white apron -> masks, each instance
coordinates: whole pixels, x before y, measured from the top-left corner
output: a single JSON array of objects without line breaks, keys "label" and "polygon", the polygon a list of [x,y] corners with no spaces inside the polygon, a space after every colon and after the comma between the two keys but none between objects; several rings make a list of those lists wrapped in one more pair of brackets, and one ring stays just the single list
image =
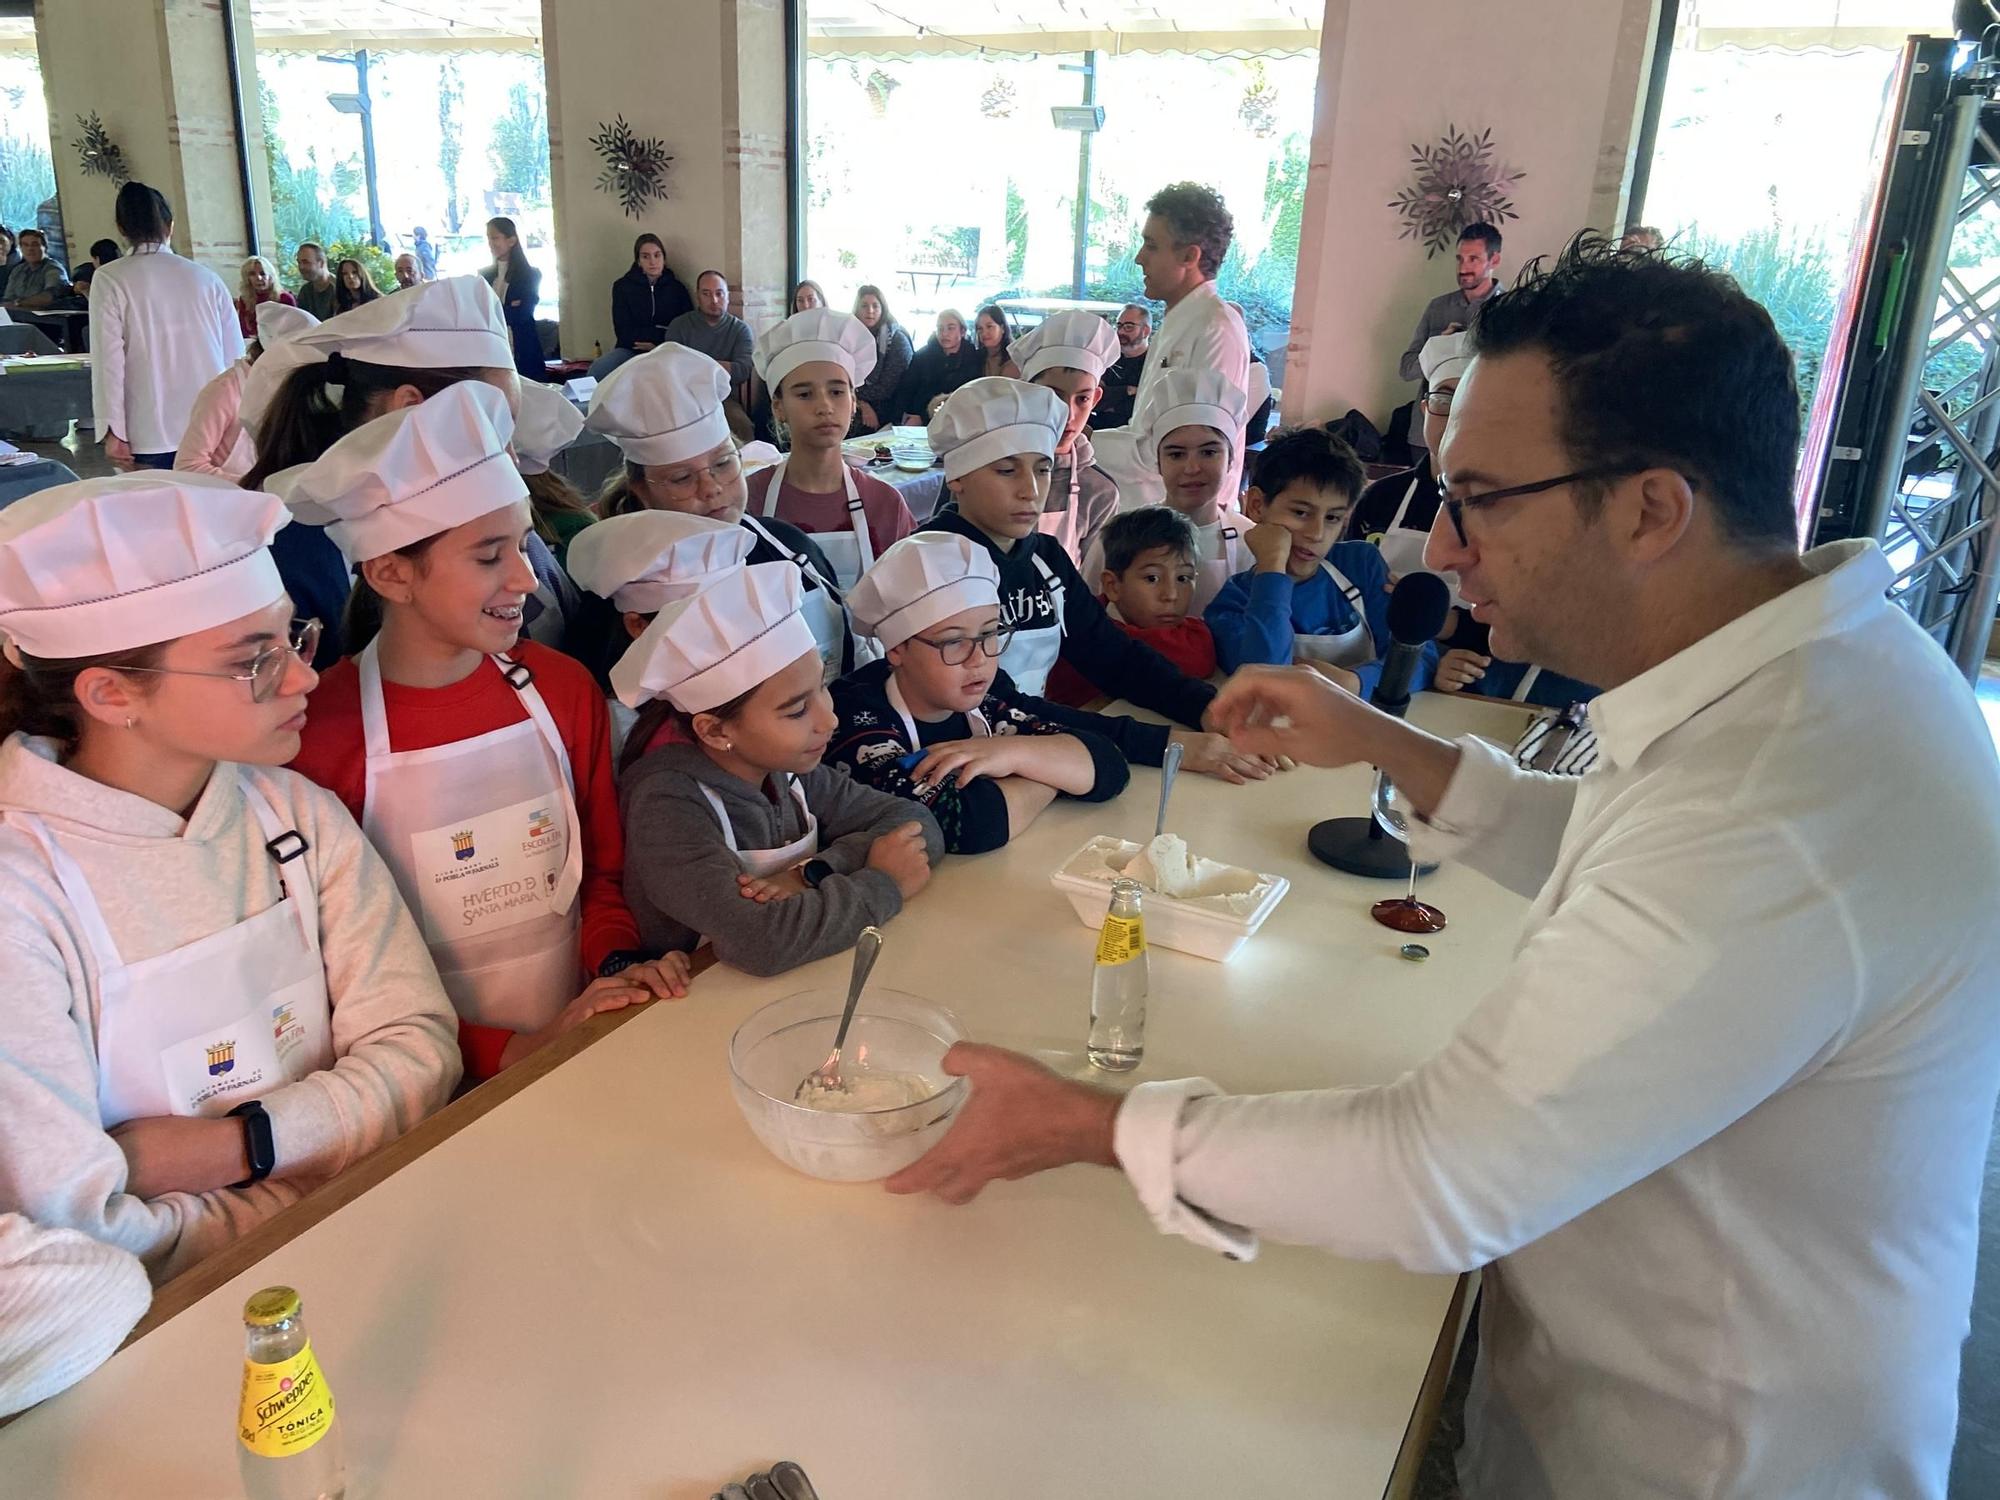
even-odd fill
[{"label": "white apron", "polygon": [[98,1108],[106,1129],[133,1119],[171,1115],[213,1117],[334,1064],[329,1002],[318,938],[318,908],[303,837],[286,828],[262,793],[238,773],[244,799],[259,822],[280,872],[282,899],[256,916],[154,957],[124,964],[82,871],[37,815],[16,813],[9,816],[40,845],[87,936],[97,967]]},{"label": "white apron", "polygon": [[1069,468],[1068,502],[1066,510],[1053,512],[1045,508],[1037,523],[1037,530],[1056,539],[1073,563],[1080,564],[1079,541],[1080,473],[1072,452]]},{"label": "white apron", "polygon": [[1213,552],[1214,556],[1202,556],[1198,563],[1190,614],[1197,619],[1230,579],[1255,563],[1242,541],[1243,529],[1237,523],[1241,518],[1226,506],[1216,524],[1197,528],[1198,545],[1202,554]]},{"label": "white apron", "polygon": [[[1412,573],[1429,570],[1423,560],[1429,534],[1429,529],[1420,530],[1403,525],[1411,504],[1421,484],[1421,473],[1413,476],[1387,529],[1374,540],[1390,574],[1397,579]],[[1454,572],[1439,572],[1439,576],[1451,590],[1451,605],[1457,608],[1460,603],[1458,575]]]},{"label": "white apron", "polygon": [[[808,557],[794,553],[761,525],[756,518],[745,514],[740,522],[799,568],[817,587],[805,589],[800,609],[814,637],[823,665],[822,683],[831,683],[849,669],[842,665],[848,651],[850,633],[842,595],[818,571]],[[859,636],[852,638],[852,663],[856,668],[875,658],[874,642]]]},{"label": "white apron", "polygon": [[735,855],[744,873],[761,878],[769,877],[811,858],[819,849],[817,819],[809,807],[801,784],[796,777],[786,776],[790,791],[797,801],[804,821],[805,831],[801,838],[788,845],[762,850],[740,850],[727,811],[718,794],[706,784],[699,785],[718,822],[726,847]]},{"label": "white apron", "polygon": [[[854,470],[843,461],[840,465],[845,491],[849,530],[810,533],[834,569],[839,587],[844,592],[851,590],[875,561],[875,553]],[[781,458],[772,470],[771,479],[758,515],[766,518],[775,516],[788,461]]]},{"label": "white apron", "polygon": [[1294,634],[1294,659],[1315,661],[1352,670],[1376,660],[1376,649],[1367,623],[1361,592],[1327,560],[1320,564],[1357,616],[1357,624],[1342,634]]},{"label": "white apron", "polygon": [[1064,619],[1064,585],[1038,554],[1032,561],[1051,595],[1055,618],[1054,624],[1033,629],[1015,629],[1008,646],[999,663],[1022,693],[1036,697],[1043,696],[1048,676],[1059,656],[1065,630]]},{"label": "white apron", "polygon": [[1530,664],[1521,681],[1511,695],[1511,701],[1525,703],[1532,688],[1542,671],[1539,665]]},{"label": "white apron", "polygon": [[[907,702],[892,673],[886,684],[886,696],[891,706],[899,716],[905,729],[912,752],[922,752],[925,747],[919,732],[917,722],[907,706]],[[991,737],[991,727],[983,714],[976,708],[966,714],[972,738]]]},{"label": "white apron", "polygon": [[378,638],[357,657],[366,760],[362,828],[388,864],[425,937],[445,988],[461,1018],[476,1024],[530,1032],[548,1024],[578,992],[581,980],[580,925],[581,835],[568,752],[527,668],[502,656],[491,658],[519,694],[528,718],[514,725],[434,748],[392,753],[377,655]]}]

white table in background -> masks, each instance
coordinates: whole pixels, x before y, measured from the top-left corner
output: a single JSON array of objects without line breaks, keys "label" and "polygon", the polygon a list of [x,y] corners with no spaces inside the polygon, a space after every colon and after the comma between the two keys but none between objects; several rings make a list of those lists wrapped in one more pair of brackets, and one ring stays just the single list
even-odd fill
[{"label": "white table in background", "polygon": [[[782,1456],[802,1462],[828,1500],[1089,1496],[1380,1496],[1397,1458],[1456,1283],[1280,1245],[1241,1265],[1154,1233],[1119,1174],[1081,1167],[992,1188],[969,1209],[811,1181],[776,1163],[753,1139],[730,1098],[724,1049],[735,1025],[770,998],[845,981],[845,955],[769,981],[713,968],[684,1003],[653,1006],[136,1341],[89,1378],[0,1432],[0,1494],[50,1497],[234,1495],[233,1431],[244,1297],[272,1282],[296,1285],[345,1430],[351,1496],[622,1497],[693,1500]],[[1203,1073],[1241,1091],[1389,1081],[1442,1043],[1509,954],[1524,903],[1474,874],[1446,867],[1424,889],[1453,919],[1422,966],[1396,957],[1401,939],[1366,916],[1384,888],[1317,866],[1303,846],[1313,820],[1364,809],[1367,773],[1302,771],[1245,789],[1183,777],[1171,822],[1200,852],[1289,876],[1294,888],[1236,963],[1224,966],[1156,949],[1144,1079]],[[1004,852],[950,862],[889,930],[875,981],[948,1002],[976,1037],[1079,1059],[1094,943],[1046,878],[1091,833],[1150,834],[1157,774],[1140,769],[1124,799],[1107,806],[1058,805]],[[1518,718],[1494,704],[1424,697],[1416,716],[1436,728],[1510,738]]]}]

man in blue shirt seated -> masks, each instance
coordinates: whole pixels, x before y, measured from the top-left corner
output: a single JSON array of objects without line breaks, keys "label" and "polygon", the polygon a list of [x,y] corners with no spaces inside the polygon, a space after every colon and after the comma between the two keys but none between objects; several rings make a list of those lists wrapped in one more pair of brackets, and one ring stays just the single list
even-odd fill
[{"label": "man in blue shirt seated", "polygon": [[[1243,510],[1255,524],[1245,538],[1256,564],[1228,581],[1204,612],[1222,668],[1230,672],[1245,664],[1308,663],[1351,692],[1366,698],[1379,680],[1382,655],[1390,641],[1387,619],[1389,588],[1386,568],[1377,549],[1364,542],[1337,542],[1363,482],[1363,469],[1350,447],[1322,428],[1293,429],[1274,438],[1258,456]],[[1412,689],[1427,687],[1437,664],[1437,648],[1427,643]]]}]

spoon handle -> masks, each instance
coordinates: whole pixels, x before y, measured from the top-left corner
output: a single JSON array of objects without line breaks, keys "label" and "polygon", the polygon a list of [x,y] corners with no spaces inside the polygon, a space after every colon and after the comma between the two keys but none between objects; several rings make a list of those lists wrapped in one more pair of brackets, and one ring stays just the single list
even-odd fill
[{"label": "spoon handle", "polygon": [[834,1049],[837,1053],[843,1045],[857,1007],[857,1003],[881,949],[882,935],[879,929],[870,926],[863,929],[857,940],[848,994],[834,1043]]},{"label": "spoon handle", "polygon": [[1155,834],[1156,838],[1166,831],[1166,818],[1171,792],[1183,758],[1184,746],[1180,741],[1173,741],[1167,746],[1163,758],[1160,796],[1156,820]]}]

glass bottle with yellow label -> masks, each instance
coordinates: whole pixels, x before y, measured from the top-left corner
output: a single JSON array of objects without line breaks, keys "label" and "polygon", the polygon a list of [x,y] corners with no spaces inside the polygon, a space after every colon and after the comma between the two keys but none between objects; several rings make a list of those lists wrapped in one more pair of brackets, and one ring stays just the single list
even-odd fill
[{"label": "glass bottle with yellow label", "polygon": [[290,1287],[271,1287],[254,1294],[245,1304],[246,1355],[238,1426],[240,1471],[249,1500],[340,1500],[346,1490],[333,1399],[303,1326],[299,1294]]},{"label": "glass bottle with yellow label", "polygon": [[1109,909],[1099,933],[1093,976],[1090,1029],[1086,1051],[1090,1062],[1099,1069],[1121,1072],[1134,1068],[1142,1061],[1149,972],[1140,887],[1134,880],[1120,879],[1113,883]]}]

